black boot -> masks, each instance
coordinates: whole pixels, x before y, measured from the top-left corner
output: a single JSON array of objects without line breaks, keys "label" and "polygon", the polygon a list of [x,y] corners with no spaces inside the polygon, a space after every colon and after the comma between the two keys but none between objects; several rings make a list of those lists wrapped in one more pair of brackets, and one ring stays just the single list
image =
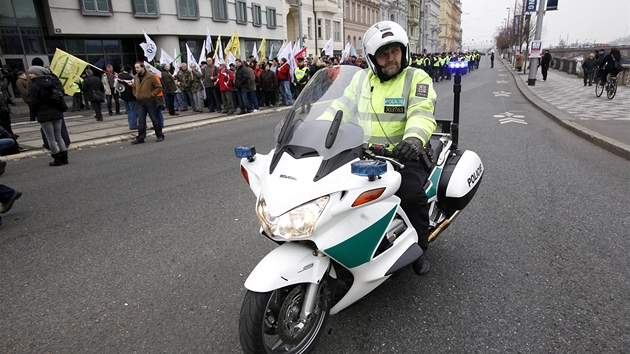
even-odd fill
[{"label": "black boot", "polygon": [[66,151],[62,151],[59,153],[60,159],[62,162],[62,164],[68,164],[68,152]]},{"label": "black boot", "polygon": [[412,264],[413,269],[416,274],[419,275],[426,275],[429,271],[430,267],[430,263],[427,257],[427,255],[426,250],[423,250],[423,254],[415,261]]},{"label": "black boot", "polygon": [[55,154],[51,154],[51,155],[54,159],[54,161],[49,163],[50,166],[60,166],[64,163],[62,161],[59,153]]}]

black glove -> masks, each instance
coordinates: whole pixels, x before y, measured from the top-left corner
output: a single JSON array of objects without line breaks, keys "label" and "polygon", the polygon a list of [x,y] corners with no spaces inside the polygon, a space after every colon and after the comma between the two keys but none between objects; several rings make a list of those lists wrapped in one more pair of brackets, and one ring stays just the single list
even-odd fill
[{"label": "black glove", "polygon": [[394,157],[398,159],[401,162],[409,161],[413,161],[417,160],[420,154],[422,147],[422,141],[417,138],[407,138],[402,141],[394,148],[393,153]]}]

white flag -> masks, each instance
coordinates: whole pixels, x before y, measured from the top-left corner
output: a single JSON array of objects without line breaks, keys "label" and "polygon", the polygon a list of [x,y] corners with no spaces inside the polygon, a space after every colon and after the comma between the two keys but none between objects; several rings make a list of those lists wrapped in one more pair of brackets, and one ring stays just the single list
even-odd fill
[{"label": "white flag", "polygon": [[323,50],[327,56],[333,55],[333,41],[332,36],[323,48]]},{"label": "white flag", "polygon": [[269,60],[270,58],[270,60],[274,58],[273,56],[274,44],[273,42],[270,47]]},{"label": "white flag", "polygon": [[219,67],[221,63],[224,63],[224,57],[222,44],[223,43],[219,42],[217,50],[217,56],[215,62],[215,66],[218,67]]},{"label": "white flag", "polygon": [[287,44],[288,43],[284,42],[278,52],[278,59],[281,59],[280,54],[282,54],[287,45]]},{"label": "white flag", "polygon": [[213,50],[213,46],[211,36],[208,28],[207,26],[206,44],[206,50],[209,55]]},{"label": "white flag", "polygon": [[173,63],[173,58],[169,56],[163,48],[161,49],[160,64],[166,64],[171,65],[169,64]]},{"label": "white flag", "polygon": [[351,52],[349,53],[353,56],[357,56],[357,54],[356,50],[352,44],[351,48]]},{"label": "white flag", "polygon": [[162,76],[162,75],[161,71],[154,67],[149,63],[146,61],[144,61],[144,64],[145,70],[148,70],[155,74],[161,78]]},{"label": "white flag", "polygon": [[346,45],[342,54],[343,54],[343,59],[344,59],[350,55],[350,50],[351,44],[348,42]]},{"label": "white flag", "polygon": [[231,64],[235,64],[236,57],[234,55],[231,51],[229,52],[228,53],[226,66],[227,65],[229,69],[229,66]]},{"label": "white flag", "polygon": [[205,40],[204,40],[201,51],[198,63],[200,63],[206,59],[205,57],[206,55],[205,50],[206,52],[206,44]]},{"label": "white flag", "polygon": [[290,43],[284,45],[278,53],[278,59],[286,58],[288,62],[292,51],[292,42],[288,42]]},{"label": "white flag", "polygon": [[181,53],[179,56],[177,53],[177,49],[174,49],[174,57],[177,59],[174,59],[173,63],[174,71],[173,75],[177,74],[178,70],[179,71],[181,60]]},{"label": "white flag", "polygon": [[193,66],[190,64],[195,64],[197,67],[198,69],[198,64],[193,54],[188,45],[189,44],[186,44],[187,56],[187,63],[189,67]]},{"label": "white flag", "polygon": [[252,54],[255,60],[258,61],[259,59],[258,52],[256,44],[256,42],[255,42],[253,47],[253,51]]},{"label": "white flag", "polygon": [[144,52],[145,57],[149,60],[147,61],[152,61],[154,58],[157,52],[157,47],[153,40],[150,39],[150,38],[143,29],[143,32],[145,37],[146,43],[140,43],[140,45]]}]

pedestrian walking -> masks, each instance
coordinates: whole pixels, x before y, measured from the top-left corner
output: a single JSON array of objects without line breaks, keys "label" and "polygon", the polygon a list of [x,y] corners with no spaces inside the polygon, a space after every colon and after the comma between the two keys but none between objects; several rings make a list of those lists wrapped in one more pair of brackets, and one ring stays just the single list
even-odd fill
[{"label": "pedestrian walking", "polygon": [[240,110],[239,115],[243,114],[250,113],[250,104],[248,98],[248,88],[249,76],[247,68],[240,59],[236,59],[236,65],[237,67],[235,75],[235,86],[238,90],[238,94]]},{"label": "pedestrian walking", "polygon": [[219,88],[221,95],[222,105],[223,109],[220,113],[229,114],[233,114],[235,110],[234,103],[232,97],[232,92],[234,80],[234,74],[226,67],[225,63],[221,63],[219,67],[219,71],[217,79],[215,83]]},{"label": "pedestrian walking", "polygon": [[170,72],[170,64],[163,64],[161,68],[162,78],[162,85],[164,89],[164,92],[167,103],[169,114],[171,116],[175,116],[180,114],[175,112],[175,91],[177,90],[177,86],[174,78]]},{"label": "pedestrian walking", "polygon": [[282,105],[288,106],[293,104],[291,92],[290,81],[290,67],[288,63],[286,58],[281,58],[282,63],[277,71],[277,78]]},{"label": "pedestrian walking", "polygon": [[516,67],[518,72],[521,72],[524,64],[524,57],[523,53],[519,53],[516,59]]},{"label": "pedestrian walking", "polygon": [[81,78],[77,78],[72,84],[73,96],[72,111],[79,111],[81,110],[82,102],[82,92],[81,90],[82,80]]},{"label": "pedestrian walking", "polygon": [[247,86],[247,97],[249,105],[249,111],[254,112],[259,112],[259,105],[257,95],[257,78],[254,69],[258,63],[254,59],[247,68],[248,85]]},{"label": "pedestrian walking", "polygon": [[492,69],[494,66],[494,62],[495,56],[493,51],[490,56],[491,66]]},{"label": "pedestrian walking", "polygon": [[542,77],[543,77],[543,81],[546,81],[547,77],[548,70],[552,60],[552,57],[548,50],[545,50],[545,53],[542,58],[540,62]]},{"label": "pedestrian walking", "polygon": [[11,127],[11,110],[9,104],[16,106],[16,102],[13,99],[9,94],[7,89],[4,85],[0,87],[0,126],[6,130],[11,134],[13,134]]},{"label": "pedestrian walking", "polygon": [[197,112],[202,113],[203,111],[203,103],[204,99],[203,98],[204,90],[202,82],[202,76],[201,72],[195,63],[190,63],[190,71],[192,75],[191,88],[192,93],[194,102],[193,103],[193,112]]},{"label": "pedestrian walking", "polygon": [[215,83],[218,77],[219,72],[219,68],[215,67],[213,58],[209,55],[206,59],[207,66],[202,70],[202,80],[204,84],[206,93],[206,105],[210,111],[210,112],[221,111],[221,106],[220,89]]},{"label": "pedestrian walking", "polygon": [[24,71],[18,71],[18,78],[16,82],[17,87],[21,98],[27,105],[29,109],[29,121],[35,121],[36,119],[31,106],[30,99],[28,96],[28,84],[26,74]]},{"label": "pedestrian walking", "polygon": [[102,80],[105,91],[109,116],[113,116],[112,99],[114,103],[116,115],[120,115],[120,110],[119,93],[115,90],[115,86],[117,81],[117,74],[115,73],[111,64],[108,64],[105,71],[102,76]]},{"label": "pedestrian walking", "polygon": [[276,103],[275,98],[275,93],[277,86],[276,76],[274,72],[270,68],[270,64],[264,64],[264,71],[260,74],[261,86],[264,97],[264,102],[265,106],[269,107],[273,107]]},{"label": "pedestrian walking", "polygon": [[178,72],[174,76],[176,83],[180,89],[183,97],[184,107],[181,111],[187,111],[188,106],[192,107],[194,112],[196,108],[193,95],[192,88],[192,83],[194,79],[194,76],[190,70],[189,71],[186,63],[182,63]]},{"label": "pedestrian walking", "polygon": [[136,61],[135,66],[136,74],[133,83],[133,93],[137,100],[138,104],[136,109],[138,121],[138,136],[130,143],[134,145],[144,143],[146,136],[146,116],[148,114],[152,122],[158,143],[164,140],[164,136],[162,132],[162,126],[157,113],[157,102],[156,98],[162,90],[162,86],[156,76],[145,68],[143,61]]}]

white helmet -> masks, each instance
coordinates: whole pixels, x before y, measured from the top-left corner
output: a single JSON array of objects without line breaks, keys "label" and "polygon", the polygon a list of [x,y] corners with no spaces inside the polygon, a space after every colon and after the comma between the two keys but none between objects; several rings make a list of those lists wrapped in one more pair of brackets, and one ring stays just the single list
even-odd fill
[{"label": "white helmet", "polygon": [[390,21],[381,21],[371,26],[365,33],[363,43],[363,51],[366,55],[368,64],[373,73],[379,77],[383,81],[390,79],[383,76],[382,71],[375,58],[376,52],[380,49],[386,50],[389,45],[396,44],[401,44],[403,52],[402,55],[401,70],[407,67],[410,61],[409,39],[406,32],[398,23]]}]

